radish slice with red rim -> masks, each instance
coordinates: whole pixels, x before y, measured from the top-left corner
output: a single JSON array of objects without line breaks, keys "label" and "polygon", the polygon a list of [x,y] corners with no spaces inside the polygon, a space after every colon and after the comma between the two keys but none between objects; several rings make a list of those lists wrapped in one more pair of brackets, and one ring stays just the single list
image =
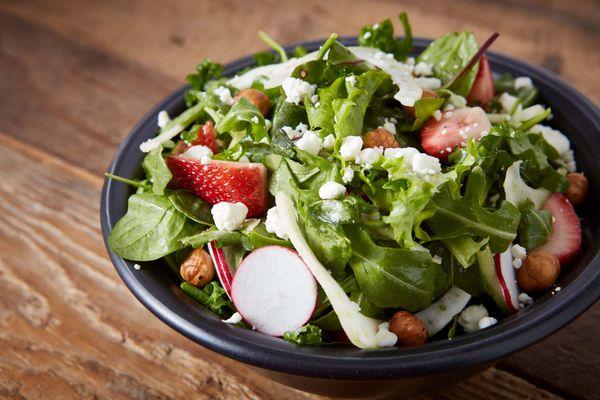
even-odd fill
[{"label": "radish slice with red rim", "polygon": [[222,248],[217,247],[215,241],[210,241],[207,246],[217,274],[218,278],[222,285],[228,296],[232,299],[232,285],[233,277],[232,272],[228,263],[224,252]]}]

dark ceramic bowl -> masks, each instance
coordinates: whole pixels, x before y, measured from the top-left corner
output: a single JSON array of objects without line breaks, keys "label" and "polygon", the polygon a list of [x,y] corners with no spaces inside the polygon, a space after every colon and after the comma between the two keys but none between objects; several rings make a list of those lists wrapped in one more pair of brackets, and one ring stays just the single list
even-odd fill
[{"label": "dark ceramic bowl", "polygon": [[[532,305],[486,330],[457,337],[452,340],[435,341],[418,348],[406,349],[359,350],[350,346],[300,347],[254,331],[223,323],[180,291],[178,278],[160,261],[143,263],[141,270],[135,270],[132,263],[108,251],[118,273],[135,296],[155,315],[174,329],[202,346],[255,367],[259,372],[281,383],[303,390],[321,394],[352,397],[402,397],[428,390],[433,390],[469,377],[489,367],[507,355],[530,345],[555,332],[573,320],[597,300],[600,295],[600,208],[592,206],[600,203],[600,110],[567,83],[545,70],[492,52],[489,57],[494,73],[509,72],[517,76],[531,76],[545,103],[551,106],[554,115],[551,124],[569,135],[575,150],[579,168],[586,172],[592,189],[586,204],[579,212],[583,218],[584,234],[584,248],[576,263],[564,271],[558,284],[563,288],[559,293],[544,295]],[[126,177],[140,176],[142,156],[138,145],[155,134],[157,113],[164,109],[174,116],[184,109],[183,94],[187,87],[181,87],[143,117],[120,147],[108,171]],[[101,209],[102,227],[105,242],[110,231],[118,219],[125,214],[130,188],[119,182],[107,180],[103,188]],[[231,75],[254,63],[250,56],[226,65],[224,74]],[[422,51],[430,41],[418,39],[415,44],[416,51]],[[321,40],[301,44],[310,50],[318,48]],[[356,44],[356,38],[346,38],[343,42],[350,45]]]}]

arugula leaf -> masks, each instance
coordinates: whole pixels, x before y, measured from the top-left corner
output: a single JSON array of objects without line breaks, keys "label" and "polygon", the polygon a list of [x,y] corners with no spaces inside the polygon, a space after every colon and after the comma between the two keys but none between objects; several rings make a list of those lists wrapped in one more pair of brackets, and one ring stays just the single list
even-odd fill
[{"label": "arugula leaf", "polygon": [[484,238],[478,241],[468,236],[458,236],[460,237],[450,238],[442,240],[443,244],[447,247],[458,262],[465,269],[470,267],[475,263],[476,255],[485,246],[486,246],[489,240],[488,238]]},{"label": "arugula leaf", "polygon": [[[432,42],[417,58],[417,62],[422,62],[433,64],[433,72],[435,77],[441,80],[443,85],[453,79],[469,62],[476,53],[479,47],[475,38],[471,32],[464,31],[460,33],[450,33]],[[449,89],[455,93],[463,96],[467,96],[475,80],[478,69],[474,68],[453,83]]]},{"label": "arugula leaf", "polygon": [[148,179],[152,184],[152,191],[156,194],[162,195],[171,179],[172,175],[162,155],[163,146],[159,146],[147,154],[142,163],[142,166]]},{"label": "arugula leaf", "polygon": [[464,196],[457,195],[453,198],[447,196],[447,192],[441,192],[432,198],[431,206],[435,211],[435,215],[427,221],[428,226],[436,233],[432,240],[442,240],[459,237],[466,235],[471,237],[480,239],[489,238],[489,243],[494,253],[502,253],[516,237],[517,229],[519,225],[520,214],[517,208],[507,201],[503,201],[499,209],[494,211],[488,210],[482,206],[486,198],[488,187],[486,183],[485,175],[481,167],[475,166],[471,171],[467,182]]},{"label": "arugula leaf", "polygon": [[320,328],[310,324],[304,326],[293,332],[287,332],[283,334],[283,339],[289,342],[294,343],[298,345],[306,345],[310,346],[319,345],[323,344],[322,336],[322,332]]},{"label": "arugula leaf", "polygon": [[235,245],[240,246],[246,250],[251,251],[257,248],[271,245],[275,245],[289,247],[291,246],[289,242],[278,238],[274,235],[268,232],[265,227],[263,222],[260,222],[251,229],[244,229],[241,231],[221,231],[214,228],[189,236],[182,238],[181,241],[184,245],[196,248],[200,248],[212,241],[216,242],[217,247],[223,247]]},{"label": "arugula leaf", "polygon": [[282,127],[287,126],[294,128],[301,123],[308,123],[305,108],[302,106],[287,102],[281,97],[273,113],[272,122],[272,132],[279,131]]},{"label": "arugula leaf", "polygon": [[220,78],[223,72],[223,67],[221,64],[213,62],[209,59],[204,59],[201,63],[197,64],[196,68],[196,72],[187,76],[186,79],[190,84],[193,89],[200,91],[204,90],[204,86],[208,81]]},{"label": "arugula leaf", "polygon": [[116,224],[110,234],[108,242],[111,250],[123,258],[136,261],[146,261],[158,259],[183,247],[179,239],[193,234],[197,229],[191,221],[187,220],[186,216],[177,210],[167,196],[163,196],[152,193],[133,194],[128,201],[128,211]]},{"label": "arugula leaf", "polygon": [[213,226],[214,224],[213,218],[211,212],[211,205],[207,203],[192,193],[184,190],[176,190],[168,194],[169,200],[172,202],[173,206],[187,217],[198,223],[209,226]]},{"label": "arugula leaf", "polygon": [[251,135],[254,141],[257,142],[268,136],[266,131],[264,118],[256,106],[245,98],[242,98],[234,104],[223,118],[217,123],[216,130],[219,132],[232,132],[245,131],[247,135]]},{"label": "arugula leaf", "polygon": [[518,231],[518,243],[529,250],[542,245],[546,243],[552,233],[552,215],[550,211],[546,210],[535,210],[531,201],[528,206],[521,210],[522,216]]},{"label": "arugula leaf", "polygon": [[392,53],[397,60],[404,60],[411,52],[413,47],[412,38],[412,33],[407,14],[404,12],[398,16],[403,26],[404,32],[404,38],[400,40],[396,39],[394,35],[394,30],[391,20],[387,19],[377,24],[371,25],[367,25],[361,28],[359,33],[358,42],[359,46],[373,47],[381,49],[384,53]]},{"label": "arugula leaf", "polygon": [[229,300],[225,291],[221,285],[215,281],[212,281],[203,288],[201,289],[192,285],[187,282],[182,282],[180,286],[185,293],[197,301],[209,310],[216,314],[223,319],[229,318],[235,310],[232,302]]},{"label": "arugula leaf", "polygon": [[345,230],[351,244],[353,253],[350,262],[361,290],[370,302],[378,307],[385,308],[389,307],[402,308],[411,311],[421,310],[431,304],[443,285],[445,280],[444,275],[440,267],[432,262],[431,256],[426,251],[416,251],[378,246],[372,240],[366,231],[361,227],[350,225]]}]

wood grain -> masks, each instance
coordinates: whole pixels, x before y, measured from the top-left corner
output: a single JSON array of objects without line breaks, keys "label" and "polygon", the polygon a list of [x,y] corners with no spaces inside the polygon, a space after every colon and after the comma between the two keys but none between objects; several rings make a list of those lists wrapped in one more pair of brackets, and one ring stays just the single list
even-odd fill
[{"label": "wood grain", "polygon": [[[229,1],[214,3],[185,0],[174,3],[151,1],[0,1],[0,234],[0,398],[94,398],[278,398],[295,399],[316,398],[267,381],[244,366],[199,347],[163,325],[133,298],[115,274],[101,243],[97,210],[102,173],[133,124],[156,102],[182,83],[182,79],[198,60],[207,56],[225,62],[265,47],[256,38],[256,31],[263,28],[283,43],[321,37],[334,30],[342,34],[354,34],[361,24],[394,15],[401,7],[409,12],[417,35],[433,37],[454,29],[473,28],[480,39],[496,30],[503,34],[495,49],[537,63],[559,72],[594,100],[599,101],[600,85],[594,74],[600,64],[599,13],[598,1],[581,1],[573,8],[569,2],[504,0],[488,4],[471,0],[415,2],[315,1],[281,3],[269,0],[255,2]],[[600,398],[600,351],[597,346],[600,329],[600,305],[595,306],[571,325],[541,343],[506,359],[497,368],[442,392],[420,398],[482,398]]]}]

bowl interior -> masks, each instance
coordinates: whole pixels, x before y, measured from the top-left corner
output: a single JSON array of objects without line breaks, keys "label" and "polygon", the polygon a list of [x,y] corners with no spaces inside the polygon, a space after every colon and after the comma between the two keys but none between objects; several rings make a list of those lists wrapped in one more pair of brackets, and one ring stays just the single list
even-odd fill
[{"label": "bowl interior", "polygon": [[[419,348],[405,349],[358,350],[349,346],[301,347],[253,331],[222,323],[215,315],[202,308],[180,290],[178,279],[163,262],[145,262],[140,270],[133,269],[133,263],[122,259],[107,249],[120,276],[138,299],[160,319],[181,333],[200,344],[230,357],[264,368],[308,376],[347,379],[357,378],[376,379],[421,375],[461,368],[494,360],[531,344],[552,333],[569,322],[591,305],[600,296],[600,210],[592,206],[600,201],[600,112],[596,106],[567,84],[547,71],[507,57],[492,53],[488,56],[494,73],[509,72],[516,76],[530,76],[539,90],[543,102],[552,107],[553,117],[550,124],[569,136],[576,155],[579,169],[585,171],[590,183],[590,194],[586,204],[577,212],[583,217],[584,247],[578,261],[561,274],[558,284],[564,289],[554,294],[549,293],[536,300],[535,304],[504,320],[492,328],[448,340],[435,341]],[[164,109],[174,116],[184,109],[183,96],[186,87],[182,87],[146,114],[119,148],[109,172],[126,177],[137,177],[141,172],[140,166],[143,156],[138,147],[141,142],[155,135],[157,112]],[[101,214],[104,239],[121,216],[125,214],[130,190],[125,184],[106,180],[102,196]],[[225,74],[230,75],[254,63],[250,56],[226,65]],[[424,39],[416,39],[415,50],[420,52],[430,42]],[[302,43],[309,51],[318,48],[322,41]],[[350,45],[356,44],[356,38],[347,38],[342,41]]]}]

